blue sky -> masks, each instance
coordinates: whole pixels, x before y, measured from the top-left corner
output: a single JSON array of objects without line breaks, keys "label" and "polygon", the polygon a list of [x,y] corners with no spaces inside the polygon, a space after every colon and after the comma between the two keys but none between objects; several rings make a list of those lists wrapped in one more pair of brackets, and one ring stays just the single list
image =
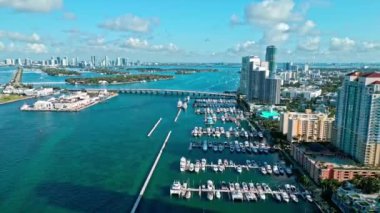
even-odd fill
[{"label": "blue sky", "polygon": [[24,58],[42,59],[54,56],[78,57],[87,60],[93,55],[100,57],[107,55],[111,58],[119,56],[134,60],[168,62],[239,62],[243,55],[258,55],[263,57],[266,46],[274,44],[279,48],[278,61],[313,62],[379,62],[380,46],[380,1],[368,0],[218,0],[158,0],[154,1],[144,0],[123,1],[119,0],[106,1],[96,0],[0,0],[0,59],[17,57]]}]

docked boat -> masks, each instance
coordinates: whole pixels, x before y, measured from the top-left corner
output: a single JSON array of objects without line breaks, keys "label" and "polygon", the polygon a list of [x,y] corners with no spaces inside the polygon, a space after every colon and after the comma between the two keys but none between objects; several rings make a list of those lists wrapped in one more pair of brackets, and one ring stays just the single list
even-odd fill
[{"label": "docked boat", "polygon": [[213,151],[216,152],[218,151],[218,146],[217,145],[213,145]]},{"label": "docked boat", "polygon": [[205,151],[206,152],[208,148],[207,143],[208,142],[204,141],[202,147],[203,151]]},{"label": "docked boat", "polygon": [[186,170],[186,158],[185,157],[181,157],[180,162],[180,171],[183,172]]},{"label": "docked boat", "polygon": [[258,136],[261,138],[263,138],[263,136],[262,132],[258,132]]},{"label": "docked boat", "polygon": [[230,191],[234,191],[235,189],[234,183],[230,182],[229,185],[229,189]]},{"label": "docked boat", "polygon": [[226,131],[225,134],[226,137],[229,138],[230,138],[230,131]]},{"label": "docked boat", "polygon": [[310,194],[308,194],[305,196],[307,201],[312,202],[313,202],[313,200]]},{"label": "docked boat", "polygon": [[201,170],[204,171],[206,170],[206,163],[207,163],[206,159],[203,158],[201,161]]},{"label": "docked boat", "polygon": [[286,168],[286,174],[290,176],[291,174],[292,176],[292,168]]},{"label": "docked boat", "polygon": [[190,163],[189,170],[191,172],[195,171],[194,170],[194,166],[195,167],[193,163]]},{"label": "docked boat", "polygon": [[183,104],[184,103],[180,100],[178,100],[177,105],[178,108],[182,108]]},{"label": "docked boat", "polygon": [[282,199],[286,202],[288,203],[290,200],[288,194],[286,192],[282,191],[281,194]]},{"label": "docked boat", "polygon": [[183,102],[182,106],[181,106],[185,111],[188,107],[187,102]]},{"label": "docked boat", "polygon": [[275,175],[279,175],[279,173],[280,175],[279,170],[277,165],[274,165],[273,168],[273,172]]},{"label": "docked boat", "polygon": [[280,194],[276,193],[274,195],[277,201],[280,202],[282,201],[281,196]]},{"label": "docked boat", "polygon": [[200,164],[199,160],[197,160],[195,164],[194,171],[197,173],[199,173],[201,165]]},{"label": "docked boat", "polygon": [[236,169],[238,173],[242,173],[242,167],[241,166],[237,166]]},{"label": "docked boat", "polygon": [[191,191],[186,191],[185,197],[186,199],[190,199],[191,197]]},{"label": "docked boat", "polygon": [[266,167],[261,167],[260,170],[261,168],[261,173],[265,175],[267,174],[267,172],[265,168]]},{"label": "docked boat", "polygon": [[294,194],[290,194],[290,198],[291,198],[293,202],[298,203],[299,201],[296,195]]},{"label": "docked boat", "polygon": [[268,174],[272,174],[272,170],[271,165],[267,164],[269,165],[266,165],[266,169]]},{"label": "docked boat", "polygon": [[281,167],[279,167],[279,173],[280,175],[284,175],[285,174],[285,170]]},{"label": "docked boat", "polygon": [[212,167],[214,171],[214,172],[218,172],[218,165],[213,165]]},{"label": "docked boat", "polygon": [[208,192],[207,193],[207,197],[209,200],[213,200],[214,194],[213,189],[214,191],[214,185],[212,181],[210,180],[208,180],[207,183],[207,188]]},{"label": "docked boat", "polygon": [[217,199],[220,199],[221,197],[221,192],[218,190],[217,189],[215,194]]},{"label": "docked boat", "polygon": [[218,149],[219,152],[222,152],[224,150],[224,146],[221,144],[219,144]]}]

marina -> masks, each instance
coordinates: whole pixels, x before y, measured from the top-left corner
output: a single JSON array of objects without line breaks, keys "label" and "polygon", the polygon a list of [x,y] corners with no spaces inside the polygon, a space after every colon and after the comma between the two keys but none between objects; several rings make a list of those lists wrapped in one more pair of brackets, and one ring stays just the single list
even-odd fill
[{"label": "marina", "polygon": [[253,170],[253,171],[257,170],[263,175],[287,176],[289,177],[293,174],[292,167],[287,167],[283,161],[274,164],[270,164],[266,162],[257,162],[254,160],[247,160],[243,163],[237,163],[231,160],[225,159],[224,160],[220,159],[217,160],[216,163],[207,161],[205,158],[198,160],[192,161],[181,156],[179,168],[181,172],[187,172],[194,173],[205,172],[209,169],[217,173],[221,173],[228,169],[233,170],[240,174],[244,171],[248,171]]},{"label": "marina", "polygon": [[290,202],[299,203],[299,198],[303,198],[307,202],[314,202],[309,192],[305,191],[302,192],[293,185],[287,184],[282,186],[274,187],[277,189],[272,189],[269,185],[265,183],[243,182],[230,182],[228,183],[224,181],[217,185],[212,181],[208,179],[207,183],[194,188],[193,188],[186,182],[174,181],[170,189],[170,196],[176,195],[180,198],[190,199],[192,196],[192,194],[198,194],[200,198],[204,194],[206,194],[207,200],[211,201],[214,200],[214,195],[216,199],[226,198],[233,201],[253,201],[266,200],[270,196],[277,202],[289,203]]},{"label": "marina", "polygon": [[[179,212],[188,213],[201,211],[210,212],[253,212],[280,211],[284,213],[297,211],[302,212],[316,212],[315,206],[299,198],[299,202],[280,203],[270,197],[264,202],[242,202],[238,204],[229,201],[228,193],[216,192],[213,197],[216,202],[208,202],[206,192],[202,192],[202,198],[193,191],[191,199],[177,199],[175,195],[171,198],[169,193],[173,180],[179,180],[196,189],[208,180],[213,180],[217,189],[221,189],[221,182],[267,183],[273,190],[277,190],[276,186],[286,183],[299,187],[295,179],[295,175],[283,178],[272,175],[260,175],[257,169],[243,170],[239,173],[231,167],[224,172],[214,172],[208,167],[207,172],[192,173],[188,171],[180,172],[178,166],[179,159],[183,156],[193,160],[206,158],[209,163],[217,163],[218,158],[231,160],[238,165],[243,165],[246,159],[254,160],[259,164],[265,161],[272,165],[279,160],[278,152],[266,154],[248,155],[229,153],[229,149],[214,154],[213,148],[204,153],[201,149],[188,152],[189,142],[201,143],[205,140],[214,142],[247,141],[251,142],[260,141],[259,137],[247,140],[243,137],[194,137],[189,134],[195,126],[204,126],[204,115],[197,115],[193,106],[196,96],[191,95],[186,114],[182,111],[177,123],[172,122],[178,110],[176,106],[179,97],[182,101],[187,96],[173,92],[169,94],[143,93],[145,88],[197,91],[201,87],[205,93],[212,92],[220,93],[235,90],[236,73],[229,66],[220,66],[223,71],[216,73],[201,73],[190,76],[179,76],[169,83],[162,81],[124,85],[107,85],[108,91],[128,91],[102,104],[98,104],[78,113],[23,113],[23,122],[19,122],[19,107],[23,104],[15,103],[4,106],[0,109],[1,125],[9,134],[4,135],[2,162],[3,172],[0,194],[3,199],[0,206],[4,212],[17,212],[24,211],[26,206],[30,211],[39,212],[53,211],[68,212],[130,212],[139,195],[168,131],[173,130],[171,136],[135,211],[140,212]],[[59,82],[58,77],[48,76],[26,70],[25,82]],[[224,113],[216,113],[218,117],[217,123],[212,127],[236,128],[236,124],[232,122],[223,125],[219,117]],[[75,87],[71,85],[59,84],[59,86],[80,91],[84,88],[92,89],[83,85]],[[164,118],[148,138],[147,134],[160,117]],[[245,120],[241,120],[241,127],[252,132]],[[101,91],[102,87],[93,86],[94,91]],[[14,180],[21,173],[25,178]],[[82,75],[91,77],[91,72]],[[220,194],[221,200],[215,200]],[[205,98],[212,96],[205,94]],[[171,122],[164,121],[171,118]],[[33,101],[24,101],[29,104]],[[225,98],[220,96],[215,99]]]}]

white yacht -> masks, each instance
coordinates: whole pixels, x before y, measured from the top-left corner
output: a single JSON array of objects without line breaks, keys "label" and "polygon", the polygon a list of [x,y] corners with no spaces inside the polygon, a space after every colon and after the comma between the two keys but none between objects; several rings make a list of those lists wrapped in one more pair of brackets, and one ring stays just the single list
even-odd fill
[{"label": "white yacht", "polygon": [[207,183],[207,187],[208,191],[207,193],[207,197],[209,200],[213,200],[214,194],[213,189],[214,191],[214,185],[212,181],[210,180],[208,180]]},{"label": "white yacht", "polygon": [[180,171],[183,172],[186,170],[186,158],[185,157],[181,157],[180,162]]},{"label": "white yacht", "polygon": [[200,169],[200,163],[198,159],[195,164],[194,171],[197,173],[199,173]]},{"label": "white yacht", "polygon": [[188,106],[187,102],[184,102],[182,105],[182,107],[185,111],[188,107]]},{"label": "white yacht", "polygon": [[310,194],[308,194],[307,193],[306,198],[309,202],[313,202],[313,200]]},{"label": "white yacht", "polygon": [[219,199],[221,198],[221,192],[218,190],[216,190],[216,198]]},{"label": "white yacht", "polygon": [[206,170],[206,163],[207,163],[206,159],[203,158],[201,161],[201,170],[204,171]]},{"label": "white yacht", "polygon": [[282,199],[286,202],[288,203],[290,201],[289,198],[288,194],[286,192],[282,191],[281,194]]},{"label": "white yacht", "polygon": [[296,195],[294,194],[290,194],[290,198],[296,203],[300,202],[299,201]]},{"label": "white yacht", "polygon": [[180,100],[178,100],[177,105],[178,108],[181,108],[183,106],[183,102]]}]

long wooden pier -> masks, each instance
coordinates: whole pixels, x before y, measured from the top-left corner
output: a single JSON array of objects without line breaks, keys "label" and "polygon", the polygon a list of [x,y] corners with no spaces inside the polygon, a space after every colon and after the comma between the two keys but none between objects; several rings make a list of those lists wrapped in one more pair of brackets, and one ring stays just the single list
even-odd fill
[{"label": "long wooden pier", "polygon": [[182,109],[179,109],[177,114],[174,120],[174,122],[178,122],[177,121],[181,113]]},{"label": "long wooden pier", "polygon": [[171,135],[172,131],[169,131],[169,132],[158,154],[146,179],[142,187],[137,199],[136,200],[131,211],[131,213],[135,213],[138,206],[145,191],[149,183],[155,169],[159,161],[164,149],[165,148],[168,141]]},{"label": "long wooden pier", "polygon": [[149,133],[148,134],[147,136],[150,137],[151,135],[155,130],[162,120],[162,118],[160,118],[156,123]]}]

